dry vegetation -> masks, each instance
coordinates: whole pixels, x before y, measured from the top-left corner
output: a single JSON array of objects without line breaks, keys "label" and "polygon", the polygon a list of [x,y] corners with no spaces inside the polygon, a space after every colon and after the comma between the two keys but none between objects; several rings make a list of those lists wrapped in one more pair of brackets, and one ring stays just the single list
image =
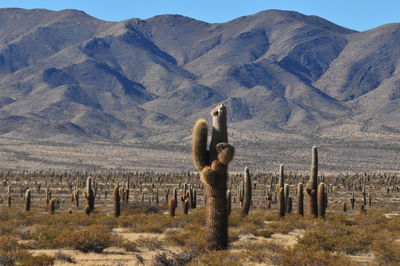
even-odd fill
[{"label": "dry vegetation", "polygon": [[[335,174],[319,177],[327,183],[328,197],[328,207],[325,219],[298,216],[295,211],[280,218],[278,214],[278,205],[273,201],[272,208],[268,210],[265,197],[272,192],[271,187],[278,181],[275,173],[252,173],[253,197],[250,215],[241,216],[238,189],[243,178],[241,174],[231,175],[229,183],[232,193],[232,212],[229,218],[229,249],[222,251],[208,251],[204,236],[204,222],[205,218],[202,186],[196,174],[180,172],[170,173],[142,173],[112,172],[103,173],[3,172],[1,176],[2,184],[0,219],[0,265],[141,265],[258,265],[398,265],[400,261],[400,202],[399,179],[394,173],[363,173],[348,175]],[[166,203],[166,189],[170,189],[169,197],[173,196],[172,189],[177,186],[178,198],[183,194],[185,183],[188,190],[192,185],[197,191],[197,208],[189,210],[189,215],[183,215],[183,202],[179,199],[175,217],[168,215]],[[94,212],[87,216],[84,211],[83,197],[78,208],[70,193],[77,187],[84,191],[85,180],[90,174],[93,178],[93,185],[96,195]],[[112,189],[116,183],[124,184],[130,180],[130,195],[128,203],[122,203],[122,215],[116,218],[113,214]],[[308,176],[292,172],[287,175],[286,182],[296,205],[295,188],[298,182],[306,182]],[[46,210],[45,191],[48,186],[53,196],[60,198],[60,205],[52,215]],[[367,197],[371,193],[371,206],[367,203],[367,214],[361,214],[359,209],[364,200],[362,191],[365,186]],[[30,211],[25,211],[24,204],[25,190],[30,187],[32,200]],[[355,210],[351,208],[351,192],[355,193]],[[8,185],[11,189],[11,206],[8,207]],[[342,202],[347,202],[348,212],[342,213]]]}]

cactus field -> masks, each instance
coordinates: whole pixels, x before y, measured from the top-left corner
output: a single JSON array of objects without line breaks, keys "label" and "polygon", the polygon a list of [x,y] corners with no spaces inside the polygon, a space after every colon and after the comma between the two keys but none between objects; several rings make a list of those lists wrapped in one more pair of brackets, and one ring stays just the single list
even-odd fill
[{"label": "cactus field", "polygon": [[90,171],[74,170],[0,171],[0,265],[357,265],[400,265],[400,173],[393,171],[325,171],[321,169],[319,155],[324,152],[316,146],[310,146],[309,155],[301,160],[308,162],[303,171],[293,170],[290,165],[276,164],[276,171],[267,171],[249,166],[240,171],[229,171],[228,165],[235,162],[238,151],[228,140],[227,110],[223,104],[211,110],[212,124],[208,124],[204,118],[194,122],[192,144],[193,170],[156,171],[151,169],[134,171],[100,170]]}]

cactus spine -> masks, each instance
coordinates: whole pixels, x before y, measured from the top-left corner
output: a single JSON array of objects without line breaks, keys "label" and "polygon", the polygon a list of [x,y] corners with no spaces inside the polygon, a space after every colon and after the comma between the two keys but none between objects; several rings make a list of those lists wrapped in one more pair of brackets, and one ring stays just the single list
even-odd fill
[{"label": "cactus spine", "polygon": [[193,130],[192,153],[193,160],[196,167],[200,174],[201,180],[205,188],[206,210],[206,239],[209,245],[209,249],[224,249],[228,243],[228,218],[226,194],[227,190],[227,170],[229,162],[233,159],[234,153],[234,147],[228,144],[226,107],[223,105],[219,105],[211,111],[213,122],[212,135],[208,152],[207,148],[208,125],[204,119],[199,119],[195,124]]},{"label": "cactus spine", "polygon": [[252,192],[252,186],[249,168],[247,167],[245,167],[244,172],[244,199],[243,206],[241,211],[241,215],[244,216],[248,215],[250,208],[251,204]]},{"label": "cactus spine", "polygon": [[303,216],[304,216],[304,201],[303,184],[301,183],[299,183],[297,189],[297,214]]},{"label": "cactus spine", "polygon": [[307,195],[308,211],[308,215],[318,217],[318,203],[317,199],[318,181],[318,156],[317,147],[313,145],[312,152],[312,158],[311,169],[310,178],[307,185],[306,190]]},{"label": "cactus spine", "polygon": [[114,188],[113,192],[114,208],[114,217],[119,217],[121,212],[121,206],[120,199],[121,201],[119,185],[118,183]]}]

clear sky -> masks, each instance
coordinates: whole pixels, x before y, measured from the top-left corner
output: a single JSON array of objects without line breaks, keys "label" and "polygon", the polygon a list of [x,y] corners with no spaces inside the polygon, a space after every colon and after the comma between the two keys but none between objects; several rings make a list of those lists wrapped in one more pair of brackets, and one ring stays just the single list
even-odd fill
[{"label": "clear sky", "polygon": [[379,0],[375,1],[371,0],[0,0],[0,8],[9,7],[30,8],[44,8],[52,10],[71,9],[79,9],[97,18],[110,21],[118,21],[133,18],[141,18],[143,19],[162,14],[179,14],[208,22],[225,22],[240,16],[253,14],[266,9],[279,9],[296,11],[308,15],[316,15],[322,17],[342,26],[361,31],[373,28],[386,23],[400,22],[400,0]]}]

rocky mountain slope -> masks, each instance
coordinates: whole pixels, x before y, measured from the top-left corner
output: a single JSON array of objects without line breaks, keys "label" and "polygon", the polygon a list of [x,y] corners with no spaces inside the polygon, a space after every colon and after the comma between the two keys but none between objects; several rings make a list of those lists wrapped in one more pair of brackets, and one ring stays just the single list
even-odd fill
[{"label": "rocky mountain slope", "polygon": [[0,136],[27,139],[73,140],[135,140],[157,138],[159,142],[179,141],[188,134],[195,119],[207,115],[211,107],[220,102],[227,104],[230,113],[231,127],[240,131],[259,130],[310,135],[325,132],[341,132],[350,125],[358,125],[358,131],[400,134],[400,24],[388,24],[361,33],[341,27],[321,18],[287,11],[270,10],[219,24],[211,24],[178,15],[163,15],[144,20],[134,19],[118,22],[101,21],[77,10],[65,10],[57,12],[45,10],[0,9]]}]

